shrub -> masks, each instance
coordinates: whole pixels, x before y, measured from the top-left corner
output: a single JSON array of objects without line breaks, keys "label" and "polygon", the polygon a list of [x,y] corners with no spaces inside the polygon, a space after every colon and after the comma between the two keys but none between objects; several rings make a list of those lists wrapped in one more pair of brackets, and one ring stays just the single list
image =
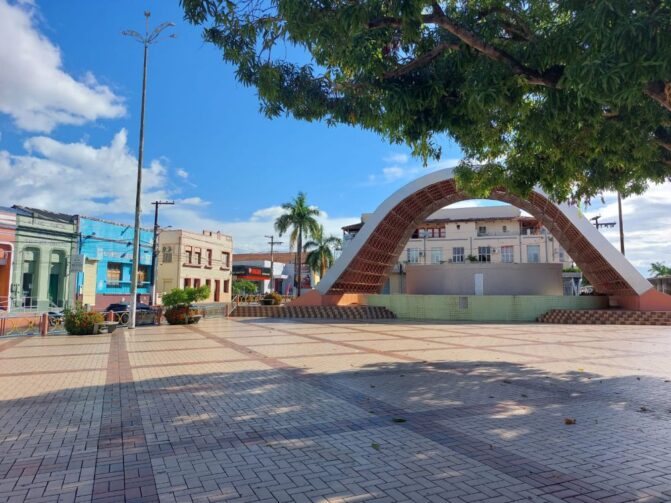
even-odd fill
[{"label": "shrub", "polygon": [[275,292],[270,292],[264,296],[264,300],[266,304],[273,305],[279,305],[283,302],[283,298],[279,293]]},{"label": "shrub", "polygon": [[200,314],[198,310],[190,308],[192,303],[209,298],[210,294],[210,288],[206,285],[196,288],[192,288],[188,287],[183,289],[175,288],[170,292],[163,295],[162,300],[163,304],[166,309],[164,315],[169,324],[184,324],[192,321],[190,318]]},{"label": "shrub", "polygon": [[80,304],[73,309],[64,309],[64,326],[68,333],[72,335],[94,335],[94,325],[97,323],[104,323],[104,317],[102,313],[85,311]]}]

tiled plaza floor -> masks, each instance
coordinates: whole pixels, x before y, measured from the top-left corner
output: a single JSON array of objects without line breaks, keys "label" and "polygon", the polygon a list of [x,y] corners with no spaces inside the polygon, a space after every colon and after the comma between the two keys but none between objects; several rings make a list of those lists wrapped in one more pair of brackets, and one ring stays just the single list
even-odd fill
[{"label": "tiled plaza floor", "polygon": [[275,501],[548,502],[671,502],[671,329],[660,327],[390,323],[321,323],[286,321],[207,319],[194,327],[153,327],[94,337],[31,337],[0,340],[0,501],[186,501]]}]

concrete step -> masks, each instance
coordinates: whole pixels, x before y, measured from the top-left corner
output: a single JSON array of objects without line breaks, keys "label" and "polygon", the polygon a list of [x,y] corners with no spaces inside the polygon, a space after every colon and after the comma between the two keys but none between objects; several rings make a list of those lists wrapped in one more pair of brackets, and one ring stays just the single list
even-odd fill
[{"label": "concrete step", "polygon": [[374,306],[295,306],[287,305],[285,306],[239,306],[233,310],[231,317],[257,317],[280,318],[301,318],[324,319],[363,320],[392,319],[396,318],[395,314],[384,307]]},{"label": "concrete step", "polygon": [[542,315],[538,318],[538,322],[543,323],[566,324],[601,324],[624,325],[656,325],[671,326],[671,311],[635,311],[615,309],[587,310],[571,310],[553,309]]}]

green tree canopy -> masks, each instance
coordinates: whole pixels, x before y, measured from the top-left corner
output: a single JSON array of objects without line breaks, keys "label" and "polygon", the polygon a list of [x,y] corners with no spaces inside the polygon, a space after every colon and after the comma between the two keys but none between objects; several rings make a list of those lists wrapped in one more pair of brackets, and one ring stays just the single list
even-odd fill
[{"label": "green tree canopy", "polygon": [[654,277],[671,276],[671,266],[667,266],[662,262],[655,262],[650,265],[649,273]]},{"label": "green tree canopy", "polygon": [[333,251],[342,245],[341,239],[332,235],[326,236],[323,225],[320,225],[316,231],[312,233],[312,239],[304,244],[304,249],[307,253],[306,262],[312,271],[318,273],[322,280],[327,269],[331,267],[335,260]]},{"label": "green tree canopy", "polygon": [[206,285],[198,287],[187,287],[183,289],[179,288],[174,288],[169,292],[163,294],[162,301],[163,305],[167,308],[178,307],[189,307],[192,303],[209,298],[210,294],[210,287]]},{"label": "green tree canopy", "polygon": [[319,231],[319,225],[316,218],[321,213],[318,208],[308,205],[305,192],[299,192],[292,202],[282,204],[283,214],[278,217],[275,222],[275,229],[281,236],[291,230],[290,237],[290,248],[296,247],[295,278],[298,279],[297,285],[298,297],[301,293],[301,272],[302,266],[301,253],[303,249],[303,237],[313,235]]},{"label": "green tree canopy", "polygon": [[625,194],[642,191],[649,181],[661,182],[671,176],[671,3],[667,0],[477,0],[471,1],[433,0],[181,0],[187,20],[204,27],[204,39],[222,48],[224,59],[237,66],[237,78],[244,84],[257,87],[263,110],[270,118],[288,113],[299,119],[357,125],[384,135],[392,142],[409,144],[425,161],[440,156],[435,140],[445,134],[458,142],[466,156],[458,170],[459,180],[476,195],[500,184],[522,193],[538,184],[558,199],[591,197],[604,190],[617,190]]}]

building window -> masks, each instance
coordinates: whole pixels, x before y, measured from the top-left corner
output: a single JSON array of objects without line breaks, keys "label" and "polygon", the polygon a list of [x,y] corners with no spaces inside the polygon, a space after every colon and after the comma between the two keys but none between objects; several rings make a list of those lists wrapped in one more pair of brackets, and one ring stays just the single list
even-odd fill
[{"label": "building window", "polygon": [[501,261],[505,263],[513,263],[514,259],[514,247],[512,246],[502,246],[501,249]]},{"label": "building window", "polygon": [[199,288],[201,286],[201,282],[200,278],[196,278],[193,280],[193,284],[194,288]]},{"label": "building window", "polygon": [[118,263],[113,263],[111,262],[107,264],[107,273],[106,278],[108,286],[118,285],[122,279],[122,264]]},{"label": "building window", "polygon": [[439,230],[439,237],[441,238],[445,238],[446,236],[446,229],[445,227],[441,227]]},{"label": "building window", "polygon": [[507,231],[507,225],[503,225],[503,232],[506,233]]},{"label": "building window", "polygon": [[407,251],[407,262],[410,263],[419,263],[419,249],[417,248],[409,248]]},{"label": "building window", "polygon": [[539,263],[540,261],[540,245],[527,245],[527,262],[530,263]]},{"label": "building window", "polygon": [[563,263],[565,260],[565,252],[563,250],[559,250],[559,261]]},{"label": "building window", "polygon": [[491,262],[491,247],[489,246],[481,246],[483,247],[478,247],[478,261],[481,262]]},{"label": "building window", "polygon": [[188,288],[191,287],[191,278],[184,278],[184,288]]},{"label": "building window", "polygon": [[172,261],[172,248],[169,246],[164,246],[162,249],[163,258],[163,262],[166,263],[171,263]]},{"label": "building window", "polygon": [[455,263],[463,263],[464,261],[464,256],[465,252],[464,247],[453,247],[452,250],[452,261]]},{"label": "building window", "polygon": [[212,265],[212,250],[207,248],[206,253],[207,266],[211,267]]},{"label": "building window", "polygon": [[460,224],[456,224],[457,231],[458,229],[459,231],[461,227]]},{"label": "building window", "polygon": [[229,291],[230,280],[224,280],[224,284],[223,289],[224,293],[228,293]]},{"label": "building window", "polygon": [[195,262],[195,264],[200,265],[202,264],[202,253],[200,249],[196,249],[194,256]]},{"label": "building window", "polygon": [[486,226],[479,226],[478,229],[478,236],[486,235],[487,231],[487,230]]},{"label": "building window", "polygon": [[187,247],[185,250],[186,258],[186,263],[188,264],[192,264],[192,259],[193,259],[191,247]]},{"label": "building window", "polygon": [[210,279],[206,279],[205,284],[210,290],[211,292],[211,281]]},{"label": "building window", "polygon": [[215,281],[214,294],[214,302],[220,302],[220,293],[221,287],[220,280],[216,279]]},{"label": "building window", "polygon": [[149,281],[149,266],[145,265],[139,265],[138,268],[138,277],[137,279],[139,284],[145,283]]},{"label": "building window", "polygon": [[432,248],[431,251],[431,263],[434,264],[440,264],[443,260],[443,252],[442,248]]},{"label": "building window", "polygon": [[222,262],[221,266],[225,268],[229,268],[230,266],[230,253],[228,252],[222,252],[221,255],[221,262]]}]

